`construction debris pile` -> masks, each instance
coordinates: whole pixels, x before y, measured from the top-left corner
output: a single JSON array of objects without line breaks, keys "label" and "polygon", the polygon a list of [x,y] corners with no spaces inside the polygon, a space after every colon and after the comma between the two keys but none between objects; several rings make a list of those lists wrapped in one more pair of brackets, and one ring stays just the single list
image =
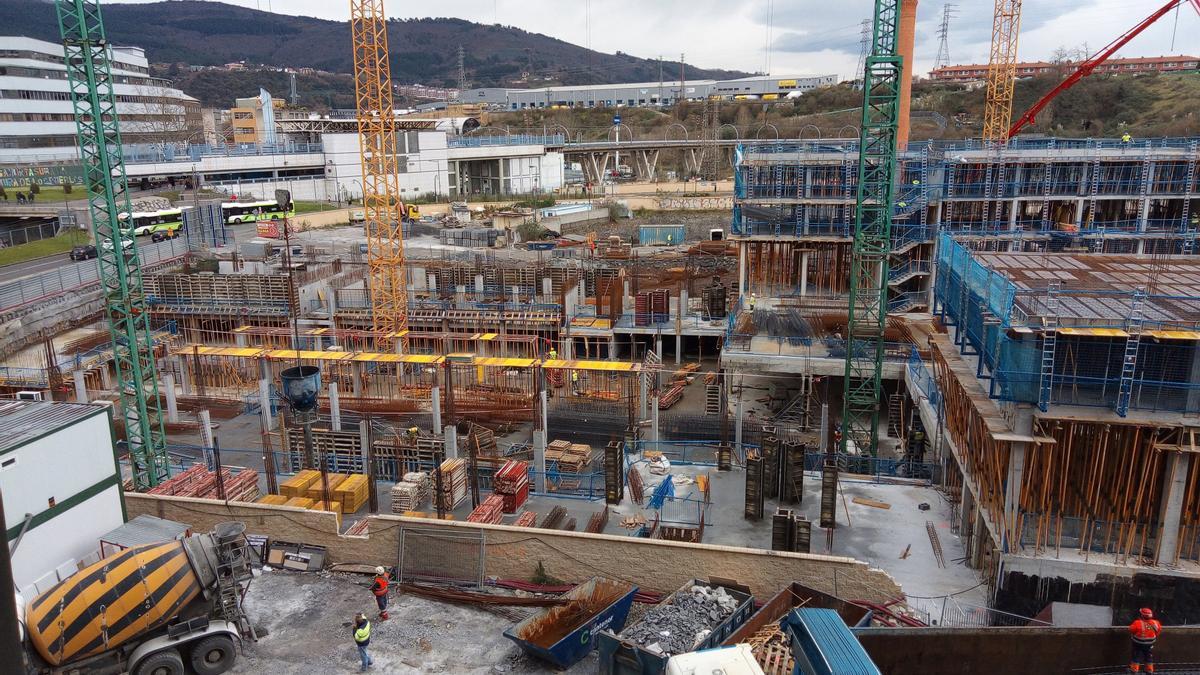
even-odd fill
[{"label": "construction debris pile", "polygon": [[723,588],[698,585],[693,585],[688,593],[677,593],[669,604],[661,605],[649,610],[638,623],[626,629],[620,636],[624,640],[636,643],[651,652],[667,656],[689,652],[709,635],[712,630],[732,615],[738,607],[738,601]]}]

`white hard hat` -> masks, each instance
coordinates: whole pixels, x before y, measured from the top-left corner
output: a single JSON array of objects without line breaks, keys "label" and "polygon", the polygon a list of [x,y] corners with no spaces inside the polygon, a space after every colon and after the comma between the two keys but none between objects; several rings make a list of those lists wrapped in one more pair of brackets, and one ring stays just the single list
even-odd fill
[{"label": "white hard hat", "polygon": [[375,569],[376,574],[381,575],[385,574],[385,568],[381,566],[377,566]]}]

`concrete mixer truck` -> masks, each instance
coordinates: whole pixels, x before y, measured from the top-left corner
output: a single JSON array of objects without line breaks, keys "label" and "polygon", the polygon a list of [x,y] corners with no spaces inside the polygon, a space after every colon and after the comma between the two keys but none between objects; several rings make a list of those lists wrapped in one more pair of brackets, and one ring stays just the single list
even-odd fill
[{"label": "concrete mixer truck", "polygon": [[241,597],[252,576],[242,522],[221,523],[210,533],[189,536],[185,539],[130,548],[84,568],[28,602],[23,608],[22,635],[28,672],[32,675],[113,675],[124,673],[135,675],[219,675],[233,667],[242,637],[254,637],[241,609]]}]

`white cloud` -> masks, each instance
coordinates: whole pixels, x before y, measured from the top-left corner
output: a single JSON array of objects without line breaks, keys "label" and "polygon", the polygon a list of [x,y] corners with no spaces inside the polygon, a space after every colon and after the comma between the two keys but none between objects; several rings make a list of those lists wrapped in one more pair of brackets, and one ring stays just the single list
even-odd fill
[{"label": "white cloud", "polygon": [[[482,23],[502,23],[606,52],[620,51],[641,57],[677,60],[683,52],[688,62],[701,67],[759,71],[767,66],[768,16],[772,15],[770,70],[779,76],[836,72],[844,78],[856,76],[861,21],[871,16],[874,4],[869,0],[745,0],[737,3],[724,0],[445,0],[432,4],[389,1],[389,16],[403,18],[450,16]],[[1158,3],[1135,0],[1024,0],[1019,57],[1024,60],[1047,59],[1058,46],[1076,47],[1085,44],[1093,53],[1147,16]],[[953,63],[987,62],[992,20],[993,0],[957,0],[958,16],[951,22],[949,43]],[[327,0],[228,0],[240,6],[345,21],[348,16],[347,2]],[[937,32],[944,2],[927,0],[919,5],[915,71],[928,72],[938,51]],[[1120,53],[1129,57],[1169,54],[1174,20],[1173,13],[1148,29]],[[1179,21],[1174,53],[1199,52],[1200,17],[1184,2]]]}]

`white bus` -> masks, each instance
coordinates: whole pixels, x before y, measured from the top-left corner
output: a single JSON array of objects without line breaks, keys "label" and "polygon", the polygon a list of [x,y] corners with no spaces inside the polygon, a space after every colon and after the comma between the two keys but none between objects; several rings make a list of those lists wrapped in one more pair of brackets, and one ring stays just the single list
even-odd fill
[{"label": "white bus", "polygon": [[295,217],[294,204],[290,203],[282,207],[274,200],[251,202],[233,202],[221,204],[224,219],[227,224],[252,223],[261,220],[279,220],[286,218]]},{"label": "white bus", "polygon": [[159,232],[173,232],[183,227],[183,208],[178,208],[149,212],[134,212],[130,214],[120,214],[122,229],[132,229],[134,236],[150,235]]}]

